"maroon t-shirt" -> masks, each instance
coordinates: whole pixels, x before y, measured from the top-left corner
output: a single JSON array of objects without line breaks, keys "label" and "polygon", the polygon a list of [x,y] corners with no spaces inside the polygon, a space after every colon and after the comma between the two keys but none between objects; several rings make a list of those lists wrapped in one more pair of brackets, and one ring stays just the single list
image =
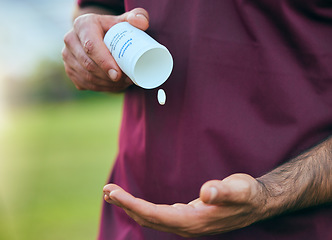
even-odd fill
[{"label": "maroon t-shirt", "polygon": [[[234,173],[245,173],[258,177],[266,173],[332,134],[332,0],[217,0],[213,1],[199,0],[186,1],[172,0],[126,0],[125,10],[142,7],[150,13],[150,27],[147,32],[170,50],[174,59],[174,69],[169,79],[162,87],[168,96],[165,106],[159,106],[156,97],[158,89],[146,90],[133,86],[126,91],[118,154],[109,182],[116,183],[135,196],[155,203],[172,204],[178,202],[186,203],[198,197],[201,184],[212,179],[222,179]],[[203,237],[198,239],[276,239],[280,240],[311,239],[332,239],[332,205],[324,205],[273,218],[239,230],[220,235]],[[105,203],[103,207],[99,239],[126,240],[148,240],[183,239],[178,236],[141,227],[128,217],[122,209]],[[124,8],[120,1],[103,0],[87,1],[81,0],[81,4],[99,4],[106,7],[116,5],[117,12]]]}]

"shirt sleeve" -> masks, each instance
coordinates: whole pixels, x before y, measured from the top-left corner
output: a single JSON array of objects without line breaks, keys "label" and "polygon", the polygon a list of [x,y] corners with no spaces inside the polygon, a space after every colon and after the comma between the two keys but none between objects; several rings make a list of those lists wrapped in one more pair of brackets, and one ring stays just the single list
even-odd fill
[{"label": "shirt sleeve", "polygon": [[90,6],[97,6],[109,9],[115,12],[120,14],[124,12],[125,10],[124,4],[124,0],[77,0],[77,4],[81,7]]}]

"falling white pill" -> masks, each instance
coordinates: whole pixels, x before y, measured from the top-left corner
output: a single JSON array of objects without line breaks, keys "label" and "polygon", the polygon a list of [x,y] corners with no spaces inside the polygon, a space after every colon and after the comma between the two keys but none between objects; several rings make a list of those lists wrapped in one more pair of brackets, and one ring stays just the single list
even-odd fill
[{"label": "falling white pill", "polygon": [[157,96],[159,104],[162,105],[164,105],[166,101],[166,95],[164,90],[163,89],[159,89],[158,92]]}]

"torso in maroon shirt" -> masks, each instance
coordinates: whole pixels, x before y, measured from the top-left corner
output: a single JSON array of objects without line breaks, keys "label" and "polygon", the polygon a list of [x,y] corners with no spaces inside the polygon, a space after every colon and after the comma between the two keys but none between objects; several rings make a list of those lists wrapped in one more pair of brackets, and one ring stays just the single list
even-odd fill
[{"label": "torso in maroon shirt", "polygon": [[[126,11],[139,6],[145,8],[150,13],[150,26],[148,33],[170,50],[174,59],[174,70],[167,82],[161,86],[167,94],[167,103],[163,106],[159,105],[156,98],[158,89],[146,90],[133,86],[126,92],[122,125],[120,135],[119,153],[110,179],[134,195],[155,203],[172,204],[178,202],[186,203],[198,197],[200,187],[207,180],[224,178],[234,173],[247,173],[257,178],[330,135],[332,131],[332,1],[324,0],[210,0],[179,1],[175,0],[126,0]],[[199,238],[209,239],[332,239],[332,209],[328,206],[305,210],[274,218],[243,229],[221,235]],[[140,227],[121,210],[105,203],[103,213],[99,239],[154,239],[183,239],[174,235]]]}]

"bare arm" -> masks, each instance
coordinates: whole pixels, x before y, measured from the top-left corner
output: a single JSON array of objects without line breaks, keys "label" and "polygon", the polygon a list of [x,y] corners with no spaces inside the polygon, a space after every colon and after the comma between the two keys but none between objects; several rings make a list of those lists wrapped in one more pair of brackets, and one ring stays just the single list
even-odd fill
[{"label": "bare arm", "polygon": [[265,191],[266,199],[265,209],[267,217],[288,211],[300,209],[328,202],[332,202],[332,136],[322,143],[261,177],[257,179],[262,185]]},{"label": "bare arm", "polygon": [[112,11],[95,6],[80,8],[77,6],[74,12],[74,22],[73,27],[64,37],[65,46],[62,52],[63,59],[66,72],[72,81],[79,90],[89,90],[98,91],[117,92],[123,90],[132,84],[128,77],[124,74],[116,63],[103,41],[103,37],[110,27],[119,22],[127,21],[134,26],[143,30],[147,29],[149,25],[148,14],[143,8],[137,8],[118,16],[113,15]]}]

